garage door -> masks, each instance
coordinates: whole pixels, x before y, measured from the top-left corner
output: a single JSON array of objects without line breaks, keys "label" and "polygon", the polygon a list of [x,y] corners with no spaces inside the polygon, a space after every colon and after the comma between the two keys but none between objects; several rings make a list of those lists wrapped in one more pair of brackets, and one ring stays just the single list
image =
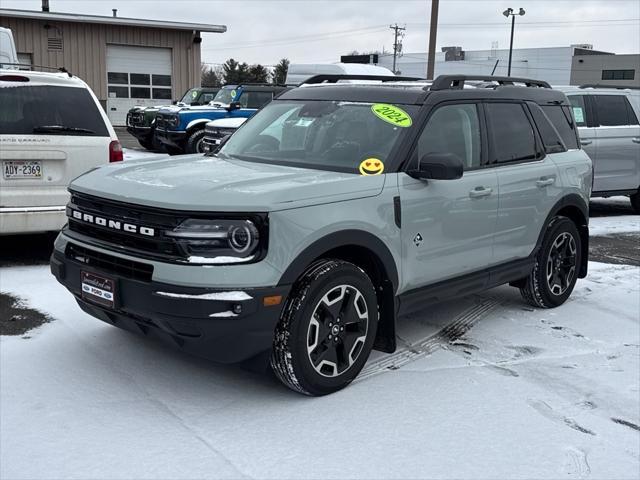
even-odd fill
[{"label": "garage door", "polygon": [[171,49],[163,48],[140,47],[113,45],[107,45],[107,76],[108,86],[107,113],[113,125],[118,126],[125,126],[127,111],[134,105],[143,105],[147,106],[172,103],[172,83],[171,72],[172,68],[171,55]]}]

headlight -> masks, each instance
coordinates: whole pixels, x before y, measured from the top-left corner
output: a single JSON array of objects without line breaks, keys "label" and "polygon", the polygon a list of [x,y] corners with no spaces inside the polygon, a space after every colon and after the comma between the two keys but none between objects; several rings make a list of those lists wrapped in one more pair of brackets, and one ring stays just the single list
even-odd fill
[{"label": "headlight", "polygon": [[180,245],[191,263],[229,264],[234,263],[245,263],[257,260],[265,250],[266,236],[261,235],[259,227],[250,219],[223,219],[217,220],[195,219],[184,220],[176,229],[169,231],[165,231],[165,236],[172,238]]},{"label": "headlight", "polygon": [[179,124],[179,120],[178,116],[172,116],[168,118],[168,123],[173,127],[177,127]]}]

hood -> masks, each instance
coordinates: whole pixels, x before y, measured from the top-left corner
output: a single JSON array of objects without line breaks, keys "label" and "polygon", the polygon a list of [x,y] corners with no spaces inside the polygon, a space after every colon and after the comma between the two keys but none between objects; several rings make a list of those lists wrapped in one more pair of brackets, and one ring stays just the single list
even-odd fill
[{"label": "hood", "polygon": [[266,212],[375,196],[382,192],[386,175],[369,176],[308,169],[192,155],[128,163],[107,165],[84,174],[73,181],[70,188],[75,191],[112,200],[173,210],[232,212]]}]

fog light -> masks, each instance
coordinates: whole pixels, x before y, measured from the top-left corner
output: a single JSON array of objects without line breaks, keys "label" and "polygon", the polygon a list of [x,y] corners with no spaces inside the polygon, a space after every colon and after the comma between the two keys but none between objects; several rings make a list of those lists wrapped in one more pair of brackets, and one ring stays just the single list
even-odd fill
[{"label": "fog light", "polygon": [[237,314],[238,315],[242,313],[242,305],[240,304],[234,304],[232,308],[233,313]]}]

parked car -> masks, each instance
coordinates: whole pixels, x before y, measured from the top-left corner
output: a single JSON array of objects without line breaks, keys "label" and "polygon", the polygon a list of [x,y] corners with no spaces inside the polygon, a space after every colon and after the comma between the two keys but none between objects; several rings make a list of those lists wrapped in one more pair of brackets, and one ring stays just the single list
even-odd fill
[{"label": "parked car", "polygon": [[214,153],[219,149],[224,139],[231,135],[242,125],[246,122],[247,118],[241,117],[234,118],[228,118],[211,121],[205,124],[205,132],[202,145],[202,150],[206,153]]},{"label": "parked car", "polygon": [[358,375],[373,348],[392,353],[396,346],[396,318],[426,310],[430,303],[507,283],[519,289],[526,302],[541,308],[557,307],[568,299],[578,279],[587,275],[588,239],[588,205],[592,176],[592,161],[577,145],[576,127],[564,128],[570,105],[565,95],[536,80],[489,77],[495,87],[462,89],[467,76],[440,76],[433,82],[324,85],[289,90],[249,119],[212,157],[194,156],[100,169],[81,176],[70,186],[69,223],[57,239],[50,266],[54,275],[75,297],[84,311],[110,324],[165,341],[183,350],[226,363],[270,358],[271,367],[286,386],[306,395],[324,395],[345,387]]},{"label": "parked car", "polygon": [[250,84],[248,85],[229,85],[222,88],[209,106],[184,107],[180,108],[170,107],[161,109],[156,116],[156,137],[164,145],[168,152],[173,154],[190,153],[203,153],[204,125],[212,120],[226,118],[249,118],[259,109],[268,103],[276,96],[287,89],[286,87],[264,84]]},{"label": "parked car", "polygon": [[602,85],[585,85],[580,87],[559,87],[569,97],[580,135],[581,144],[593,161],[595,174],[592,197],[607,197],[617,195],[625,195],[630,197],[632,205],[636,213],[640,213],[640,90]]},{"label": "parked car", "polygon": [[[162,145],[155,138],[155,118],[158,111],[167,105],[160,105],[151,107],[135,106],[129,110],[126,117],[127,131],[137,139],[141,146],[148,150],[156,151],[161,149]],[[188,90],[179,101],[175,103],[178,107],[187,106],[191,106],[206,105],[213,100],[220,89],[218,88],[199,87]]]},{"label": "parked car", "polygon": [[0,181],[0,231],[2,235],[60,230],[66,222],[65,207],[69,198],[67,188],[70,181],[87,171],[110,162],[122,161],[123,155],[122,148],[108,119],[91,89],[80,79],[65,73],[48,73],[18,70],[0,70],[0,157],[3,172]]},{"label": "parked car", "polygon": [[8,28],[0,27],[0,68],[8,68],[15,69],[17,63],[19,63],[17,55],[12,31]]}]

